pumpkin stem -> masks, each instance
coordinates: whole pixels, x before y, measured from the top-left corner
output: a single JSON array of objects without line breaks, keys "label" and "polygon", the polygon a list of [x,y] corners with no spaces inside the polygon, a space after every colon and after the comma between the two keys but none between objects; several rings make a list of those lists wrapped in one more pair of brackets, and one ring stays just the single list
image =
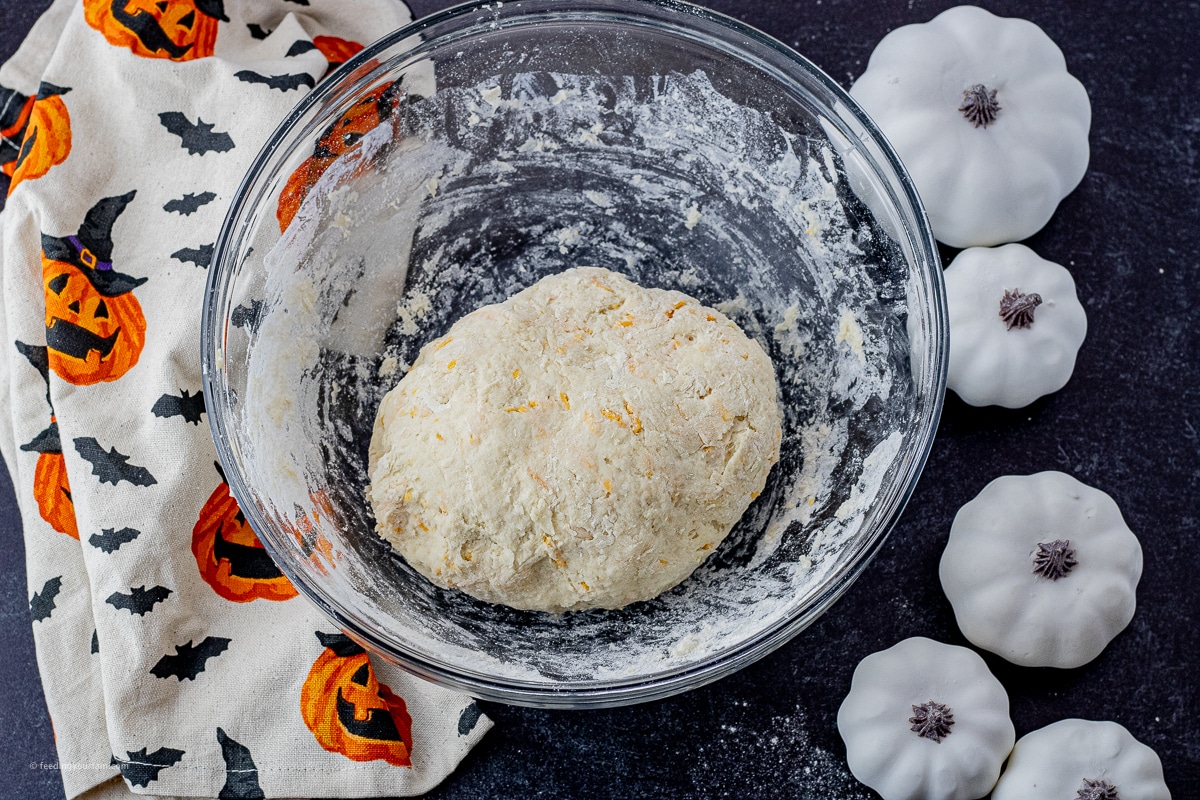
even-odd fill
[{"label": "pumpkin stem", "polygon": [[1018,288],[1011,291],[1005,290],[999,306],[999,316],[1004,320],[1007,330],[1030,328],[1034,321],[1034,310],[1044,301],[1038,293],[1022,293]]},{"label": "pumpkin stem", "polygon": [[1081,787],[1078,791],[1076,800],[1120,800],[1116,786],[1105,780],[1091,780],[1085,778]]},{"label": "pumpkin stem", "polygon": [[996,99],[997,89],[988,89],[984,84],[975,84],[964,90],[962,103],[958,109],[964,117],[977,128],[985,128],[994,122],[1001,108]]},{"label": "pumpkin stem", "polygon": [[951,709],[946,705],[930,700],[925,703],[918,705],[912,705],[913,716],[908,719],[911,724],[910,729],[921,737],[926,738],[938,743],[949,734],[954,723],[954,719]]},{"label": "pumpkin stem", "polygon": [[[1057,580],[1069,574],[1078,563],[1075,558],[1075,551],[1070,546],[1069,540],[1056,540],[1048,543],[1037,543],[1038,550],[1033,556],[1033,573],[1052,580]],[[1110,800],[1107,796],[1099,795],[1097,800]]]}]

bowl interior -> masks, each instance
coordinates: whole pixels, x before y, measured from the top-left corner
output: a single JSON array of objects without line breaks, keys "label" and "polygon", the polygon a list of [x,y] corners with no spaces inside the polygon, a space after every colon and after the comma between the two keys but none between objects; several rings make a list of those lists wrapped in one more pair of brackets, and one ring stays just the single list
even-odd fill
[{"label": "bowl interior", "polygon": [[[488,698],[540,705],[610,705],[667,694],[719,677],[778,646],[821,613],[865,565],[906,501],[932,440],[944,384],[945,325],[936,252],[920,207],[895,158],[844,94],[813,66],[748,28],[680,4],[544,1],[457,9],[398,32],[368,49],[302,102],[268,144],[239,192],[216,248],[206,310],[204,351],[209,415],[232,489],[260,537],[292,581],[365,645],[416,673]],[[762,493],[718,550],[686,582],[651,601],[623,609],[554,615],[510,610],[437,588],[409,568],[377,535],[365,496],[367,448],[378,402],[428,342],[473,308],[503,299],[548,274],[579,265],[607,266],[646,286],[679,289],[725,312],[762,345],[774,361],[785,416],[782,455]],[[305,196],[283,233],[276,209]]]}]

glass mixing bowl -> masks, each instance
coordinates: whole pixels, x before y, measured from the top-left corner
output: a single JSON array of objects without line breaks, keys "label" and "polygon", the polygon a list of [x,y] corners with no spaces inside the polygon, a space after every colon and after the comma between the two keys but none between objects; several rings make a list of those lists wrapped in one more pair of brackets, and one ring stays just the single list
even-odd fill
[{"label": "glass mixing bowl", "polygon": [[[304,98],[267,142],[237,193],[215,247],[204,310],[202,351],[207,407],[219,455],[234,496],[271,555],[299,590],[370,651],[422,677],[487,699],[545,707],[610,706],[667,696],[725,676],[785,643],[822,614],[863,569],[903,510],[930,448],[944,393],[947,335],[940,261],[917,195],[896,156],[867,117],[831,79],[786,46],[731,19],[682,3],[621,0],[525,0],[457,7],[403,28],[367,48]],[[379,539],[365,494],[367,450],[377,404],[426,342],[445,333],[454,319],[485,303],[499,301],[542,277],[579,264],[609,267],[647,286],[676,288],[722,310],[759,341],[775,362],[785,418],[782,454],[764,490],[726,540],[690,578],[657,598],[618,610],[549,614],[515,611],[432,586]]]}]

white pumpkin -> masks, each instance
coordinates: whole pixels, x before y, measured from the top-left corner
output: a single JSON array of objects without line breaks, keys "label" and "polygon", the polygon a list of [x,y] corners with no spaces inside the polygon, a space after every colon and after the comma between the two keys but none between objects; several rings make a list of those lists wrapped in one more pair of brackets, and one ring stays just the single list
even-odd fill
[{"label": "white pumpkin", "polygon": [[854,672],[850,691],[839,709],[837,724],[847,749],[847,761],[852,774],[887,800],[975,800],[990,792],[1016,739],[1006,692],[978,654],[966,648],[943,644],[923,637],[913,637],[863,659]]},{"label": "white pumpkin", "polygon": [[992,800],[1171,800],[1160,759],[1153,750],[1135,739],[1124,727],[1114,722],[1067,719],[1029,733],[1017,742],[1005,770],[993,792]]},{"label": "white pumpkin", "polygon": [[1094,659],[1131,620],[1136,606],[1135,592],[1142,572],[1142,551],[1137,538],[1127,526],[1112,497],[1060,472],[1048,471],[1026,476],[1005,475],[989,483],[975,498],[961,507],[954,519],[940,565],[941,582],[964,636],[977,646],[1022,666],[1078,667]]},{"label": "white pumpkin", "polygon": [[1077,296],[1073,279],[1065,267],[1041,258],[1024,245],[1011,244],[996,248],[972,248],[962,251],[944,271],[950,331],[950,353],[947,386],[966,402],[976,406],[996,405],[1018,409],[1065,386],[1073,372],[1078,351],[1087,333],[1086,314]]},{"label": "white pumpkin", "polygon": [[862,76],[849,91],[882,130],[911,174],[938,240],[956,247],[992,245],[1025,239],[1046,225],[1061,200],[1081,182],[1089,159],[1090,102],[1082,84],[1067,72],[1063,53],[1038,26],[1026,20],[998,17],[975,6],[959,6],[945,11],[928,23],[908,25],[892,31],[878,43]]}]

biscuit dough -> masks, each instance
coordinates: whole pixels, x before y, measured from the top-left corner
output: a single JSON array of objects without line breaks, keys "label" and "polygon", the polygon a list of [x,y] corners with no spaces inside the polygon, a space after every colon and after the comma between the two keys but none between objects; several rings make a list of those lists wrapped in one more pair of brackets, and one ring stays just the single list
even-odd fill
[{"label": "biscuit dough", "polygon": [[549,611],[619,607],[653,597],[683,580],[717,547],[762,488],[780,452],[781,422],[773,364],[760,346],[722,314],[677,291],[641,288],[620,275],[598,268],[578,268],[547,277],[500,304],[485,306],[459,319],[445,336],[427,344],[406,376],[386,395],[379,409],[370,446],[368,491],[380,534],[419,572],[440,586],[457,588],[479,599],[522,609]]}]

